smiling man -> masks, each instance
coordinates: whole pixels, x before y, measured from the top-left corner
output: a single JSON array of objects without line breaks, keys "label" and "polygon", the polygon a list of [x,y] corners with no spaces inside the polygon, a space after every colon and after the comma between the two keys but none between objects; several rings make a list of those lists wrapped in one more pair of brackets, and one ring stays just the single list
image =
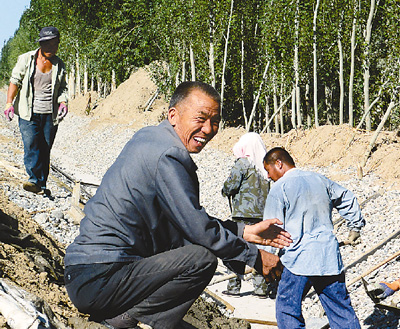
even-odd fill
[{"label": "smiling man", "polygon": [[197,168],[190,155],[201,151],[217,132],[220,120],[220,97],[213,87],[201,82],[184,82],[178,86],[171,99],[167,119],[157,126],[147,127],[137,132],[124,148],[115,162],[106,173],[96,194],[85,206],[85,217],[81,223],[79,235],[67,249],[65,260],[65,280],[67,290],[72,301],[81,312],[90,314],[92,320],[102,322],[111,328],[136,328],[138,321],[156,328],[165,329],[175,328],[195,300],[201,293],[213,276],[217,265],[217,257],[221,258],[231,269],[243,273],[246,264],[257,269],[267,277],[274,278],[279,277],[282,268],[277,256],[259,250],[251,242],[278,247],[287,246],[291,240],[288,234],[274,225],[277,220],[259,223],[260,225],[247,226],[228,221],[224,222],[209,216],[199,203],[199,185],[196,173]]}]

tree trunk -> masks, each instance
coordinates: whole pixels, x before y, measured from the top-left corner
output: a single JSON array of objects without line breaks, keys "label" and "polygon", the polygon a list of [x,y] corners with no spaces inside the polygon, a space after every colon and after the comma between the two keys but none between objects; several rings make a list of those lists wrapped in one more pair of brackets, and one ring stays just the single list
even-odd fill
[{"label": "tree trunk", "polygon": [[292,104],[291,117],[291,121],[293,129],[296,129],[296,99],[295,90],[293,87],[291,96],[292,98]]},{"label": "tree trunk", "polygon": [[377,138],[384,125],[390,114],[393,108],[397,106],[399,104],[396,104],[392,101],[391,101],[386,111],[384,116],[381,121],[372,138],[366,152],[364,156],[364,158],[361,164],[361,167],[364,167],[370,155],[375,144]]},{"label": "tree trunk", "polygon": [[194,56],[193,49],[192,45],[190,45],[189,50],[190,57],[191,71],[191,79],[192,81],[196,81],[196,76],[195,61]]},{"label": "tree trunk", "polygon": [[106,98],[108,94],[107,81],[105,80],[103,85],[104,89],[103,93],[103,97]]},{"label": "tree trunk", "polygon": [[296,107],[297,111],[296,116],[297,114],[297,127],[300,128],[301,128],[302,124],[302,117],[301,108],[300,103],[301,105],[300,92],[300,86],[297,86],[296,89]]},{"label": "tree trunk", "polygon": [[297,122],[297,126],[300,127],[301,125],[301,118],[300,97],[299,76],[299,57],[298,53],[299,49],[299,16],[299,10],[300,3],[299,5],[299,0],[297,0],[296,3],[295,27],[295,31],[294,60],[295,82],[296,102]]},{"label": "tree trunk", "polygon": [[339,62],[339,85],[340,89],[339,104],[339,124],[343,124],[344,120],[344,79],[343,74],[344,76],[343,69],[343,51],[341,39],[343,14],[343,10],[342,13],[339,25],[338,34],[338,40]]},{"label": "tree trunk", "polygon": [[78,54],[77,53],[76,60],[76,83],[75,94],[79,96],[80,94],[81,96],[81,87],[80,70],[80,66]]},{"label": "tree trunk", "polygon": [[244,49],[243,30],[243,20],[242,18],[241,25],[242,31],[241,50],[241,70],[240,68],[241,74],[241,94],[242,108],[245,125],[245,126],[247,130],[248,124],[247,114],[246,111],[244,97]]},{"label": "tree trunk", "polygon": [[212,8],[212,4],[210,4],[210,11],[209,18],[210,16],[210,21],[209,40],[210,38],[209,45],[209,63],[210,73],[211,85],[215,88],[216,84],[215,71],[215,67],[214,48],[214,44],[215,24],[215,16]]},{"label": "tree trunk", "polygon": [[315,127],[319,127],[318,108],[318,89],[317,70],[317,32],[316,34],[317,29],[316,22],[317,24],[317,19],[318,9],[320,1],[316,0],[316,5],[314,10],[313,27],[313,75],[314,101],[314,105]]},{"label": "tree trunk", "polygon": [[215,89],[216,83],[215,72],[215,68],[214,61],[215,63],[214,52],[214,45],[211,41],[210,43],[210,49],[209,62],[210,72],[211,84]]},{"label": "tree trunk", "polygon": [[112,78],[111,87],[111,91],[117,90],[116,89],[116,81],[115,70],[112,70]]},{"label": "tree trunk", "polygon": [[262,80],[260,83],[257,95],[255,100],[254,101],[252,111],[249,118],[248,124],[246,128],[247,132],[249,131],[257,108],[257,106],[262,89],[263,84],[266,78],[266,76],[269,66],[270,62],[269,61],[266,65],[263,75]]},{"label": "tree trunk", "polygon": [[75,97],[75,79],[74,75],[75,71],[73,66],[69,74],[68,85],[69,98],[72,99]]},{"label": "tree trunk", "polygon": [[186,80],[186,63],[183,59],[182,62],[182,75],[181,79],[182,77],[181,82],[182,82]]},{"label": "tree trunk", "polygon": [[[280,113],[279,117],[280,125],[280,130],[282,136],[284,133],[284,125],[283,110],[282,110],[278,113]],[[281,89],[280,98],[280,103],[281,105],[283,101],[282,96],[283,98],[282,94],[282,91]]]},{"label": "tree trunk", "polygon": [[[277,113],[278,105],[277,94],[276,83],[274,78],[273,87],[273,99],[274,109],[274,113]],[[279,134],[279,120],[278,116],[275,115],[275,133]]]},{"label": "tree trunk", "polygon": [[[266,105],[265,108],[265,119],[266,125],[269,121],[269,97],[267,96],[265,96]],[[264,129],[266,128],[267,133],[270,133],[271,131],[269,123]]]},{"label": "tree trunk", "polygon": [[223,63],[222,77],[221,88],[221,116],[222,120],[221,121],[221,126],[223,123],[225,114],[223,110],[224,93],[225,81],[225,76],[226,64],[228,52],[228,48],[230,31],[231,23],[233,12],[234,0],[231,0],[230,14],[229,17],[227,30],[227,34],[225,40],[224,54]]},{"label": "tree trunk", "polygon": [[177,71],[175,78],[175,87],[176,87],[180,84],[179,75],[179,71]]},{"label": "tree trunk", "polygon": [[102,97],[102,93],[101,89],[102,85],[102,78],[99,76],[97,76],[97,87],[98,97],[100,98]]},{"label": "tree trunk", "polygon": [[[365,110],[369,108],[369,89],[370,67],[370,62],[369,58],[370,54],[370,48],[369,50],[370,45],[372,26],[372,21],[374,16],[375,8],[375,0],[371,0],[371,3],[369,15],[366,25],[365,32],[365,38],[364,45],[365,43],[364,54],[364,108]],[[371,116],[369,112],[366,118],[366,128],[368,131],[371,130]]]},{"label": "tree trunk", "polygon": [[310,128],[312,124],[312,119],[310,113],[311,106],[310,101],[310,86],[307,82],[306,86],[305,97],[306,108],[307,124],[307,128]]},{"label": "tree trunk", "polygon": [[261,133],[265,133],[266,130],[270,123],[275,119],[277,114],[282,110],[285,105],[292,97],[292,95],[289,95],[279,107],[273,114],[269,119],[269,120],[264,128],[261,132]]},{"label": "tree trunk", "polygon": [[85,62],[84,69],[84,94],[86,95],[88,91],[88,77],[87,66]]},{"label": "tree trunk", "polygon": [[325,86],[325,98],[326,112],[326,116],[327,124],[331,125],[332,124],[332,90],[327,86]]},{"label": "tree trunk", "polygon": [[354,114],[353,105],[353,98],[354,82],[354,78],[355,56],[355,52],[356,44],[355,46],[356,30],[356,26],[357,20],[356,16],[357,10],[357,0],[355,0],[354,3],[354,7],[353,20],[351,38],[351,62],[350,66],[349,87],[349,107],[348,111],[349,115],[349,123],[350,127],[353,127],[354,123],[354,119],[353,112]]}]

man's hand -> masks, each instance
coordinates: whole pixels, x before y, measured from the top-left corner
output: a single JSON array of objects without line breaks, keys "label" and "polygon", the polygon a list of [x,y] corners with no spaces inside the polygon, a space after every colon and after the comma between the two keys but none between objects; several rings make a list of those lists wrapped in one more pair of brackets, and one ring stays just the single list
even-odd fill
[{"label": "man's hand", "polygon": [[12,120],[14,116],[14,108],[12,103],[7,103],[4,111],[5,116],[8,121],[12,121]]},{"label": "man's hand", "polygon": [[58,111],[58,119],[61,120],[66,116],[68,112],[68,108],[66,104],[64,103],[60,103]]},{"label": "man's hand", "polygon": [[243,234],[243,238],[247,241],[252,243],[280,248],[282,248],[289,245],[292,241],[288,232],[277,226],[275,224],[279,225],[284,224],[276,218],[274,219],[268,219],[252,225],[246,225]]},{"label": "man's hand", "polygon": [[271,282],[275,280],[279,280],[281,276],[283,270],[283,266],[278,256],[275,255],[270,253],[263,250],[259,250],[261,256],[262,266],[262,273],[266,281],[267,282]]}]

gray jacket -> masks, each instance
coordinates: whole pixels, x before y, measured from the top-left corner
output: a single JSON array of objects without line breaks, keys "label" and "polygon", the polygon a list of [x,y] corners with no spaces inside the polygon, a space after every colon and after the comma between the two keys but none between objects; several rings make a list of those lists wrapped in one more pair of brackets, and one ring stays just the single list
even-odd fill
[{"label": "gray jacket", "polygon": [[196,173],[197,168],[190,155],[168,121],[164,121],[160,125],[141,129],[126,145],[115,162],[106,173],[96,194],[85,206],[85,217],[81,223],[79,236],[75,240],[66,250],[65,265],[122,262],[129,262],[189,244],[196,244],[206,247],[235,271],[242,272],[245,264],[254,267],[258,253],[256,245],[248,243],[241,238],[244,225],[230,221],[223,222],[215,218],[210,217],[200,205],[199,196],[199,185]]}]

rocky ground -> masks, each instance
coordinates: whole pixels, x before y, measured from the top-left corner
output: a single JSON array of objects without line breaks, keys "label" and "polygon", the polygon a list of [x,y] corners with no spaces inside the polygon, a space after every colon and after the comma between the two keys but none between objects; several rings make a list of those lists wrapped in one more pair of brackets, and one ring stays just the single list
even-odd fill
[{"label": "rocky ground", "polygon": [[[79,314],[69,301],[62,283],[62,271],[64,250],[77,234],[78,227],[70,214],[71,200],[71,190],[62,176],[52,171],[48,187],[52,192],[52,197],[44,197],[25,192],[21,187],[21,182],[26,178],[23,166],[23,150],[16,120],[8,124],[2,117],[0,121],[0,213],[1,217],[0,276],[45,299],[62,325],[84,329],[85,315]],[[267,133],[262,136],[267,148],[274,146],[284,146],[292,153],[299,167],[318,171],[352,190],[363,205],[363,211],[367,224],[362,233],[362,242],[354,246],[348,245],[341,247],[345,265],[349,265],[365,253],[399,230],[400,209],[399,198],[400,191],[399,140],[396,132],[386,132],[381,134],[361,178],[359,166],[372,135],[366,132],[357,132],[346,126],[326,126],[307,131],[293,130],[282,136]],[[76,180],[86,183],[98,183],[130,137],[142,126],[159,122],[165,115],[167,104],[160,97],[149,111],[143,112],[143,106],[155,90],[144,71],[139,70],[134,77],[124,83],[104,101],[96,103],[95,94],[77,97],[70,105],[70,113],[60,125],[52,153],[52,163]],[[355,282],[349,286],[353,305],[363,328],[400,328],[399,316],[390,311],[379,310],[367,296],[360,281],[355,279],[363,274],[368,282],[373,283],[383,280],[391,281],[400,277],[400,264],[397,257],[377,269],[365,274],[399,250],[400,240],[395,237],[364,260],[346,269],[347,283]],[[223,219],[229,218],[228,202],[220,194],[220,190],[234,160],[231,153],[232,146],[245,131],[240,128],[229,128],[220,132],[204,151],[193,157],[199,168],[202,204],[210,214]],[[221,315],[216,307],[201,298],[192,309],[186,321],[196,328],[246,328],[249,324],[226,318]],[[311,293],[304,301],[304,313],[306,317],[321,316],[321,308],[316,296]],[[346,240],[348,232],[346,224],[337,226],[338,241]],[[4,103],[4,93],[0,99],[1,108]],[[8,328],[3,318],[0,326]],[[89,193],[95,193],[94,189],[87,188]],[[393,303],[397,306],[397,299],[393,296]],[[354,142],[349,143],[354,135]],[[336,213],[335,220],[340,220]]]}]

